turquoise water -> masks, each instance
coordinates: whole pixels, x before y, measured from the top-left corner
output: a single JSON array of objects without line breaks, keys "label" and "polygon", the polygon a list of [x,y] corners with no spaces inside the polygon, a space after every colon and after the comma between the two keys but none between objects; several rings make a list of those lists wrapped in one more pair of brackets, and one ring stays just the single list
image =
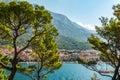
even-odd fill
[{"label": "turquoise water", "polygon": [[[71,80],[69,79],[74,78],[74,80],[91,80],[89,79],[93,76],[94,72],[86,68],[80,64],[68,63],[64,63],[66,64],[62,64],[64,65],[58,70],[51,74],[49,74],[47,80]],[[31,79],[21,74],[18,74],[16,75],[14,80],[31,80]],[[98,78],[100,78],[102,80],[110,80],[110,78],[103,76],[99,76],[101,75],[97,74]]]}]

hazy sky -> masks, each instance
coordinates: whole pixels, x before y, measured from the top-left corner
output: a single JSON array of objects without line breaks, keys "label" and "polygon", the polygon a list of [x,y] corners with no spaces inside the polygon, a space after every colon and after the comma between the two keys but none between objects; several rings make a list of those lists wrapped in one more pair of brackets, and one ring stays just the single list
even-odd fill
[{"label": "hazy sky", "polygon": [[62,14],[66,16],[71,20],[85,27],[92,29],[94,29],[94,25],[100,25],[100,23],[98,18],[102,16],[106,17],[110,17],[114,15],[112,15],[113,13],[112,6],[117,4],[120,3],[120,0],[27,0],[30,1],[32,3],[37,3],[35,4],[43,5],[46,9],[56,13],[58,13]]}]

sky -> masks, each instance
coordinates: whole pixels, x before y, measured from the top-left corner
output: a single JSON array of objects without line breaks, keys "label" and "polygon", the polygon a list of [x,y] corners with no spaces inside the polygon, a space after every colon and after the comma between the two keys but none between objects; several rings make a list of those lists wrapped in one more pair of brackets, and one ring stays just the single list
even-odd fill
[{"label": "sky", "polygon": [[31,3],[34,4],[38,4],[44,6],[45,8],[46,9],[53,12],[65,15],[66,16],[72,21],[77,23],[82,26],[88,29],[94,30],[94,26],[96,25],[100,25],[99,17],[100,18],[102,16],[107,17],[109,18],[113,16],[113,12],[112,8],[114,4],[115,5],[119,3],[120,3],[120,0],[27,0]]}]

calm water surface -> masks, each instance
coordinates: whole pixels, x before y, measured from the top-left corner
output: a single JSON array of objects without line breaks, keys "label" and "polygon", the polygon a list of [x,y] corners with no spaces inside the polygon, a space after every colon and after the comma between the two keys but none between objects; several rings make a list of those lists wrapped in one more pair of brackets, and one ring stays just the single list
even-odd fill
[{"label": "calm water surface", "polygon": [[[56,73],[49,74],[47,80],[71,80],[69,79],[74,78],[74,80],[90,80],[90,78],[94,75],[92,74],[96,73],[86,68],[80,64],[70,63],[64,63],[63,66],[58,70],[54,72]],[[14,80],[31,80],[31,79],[21,74],[18,74],[16,75]],[[101,76],[98,74],[97,73],[98,78],[100,78],[102,80],[110,80],[110,78]],[[99,68],[104,68],[102,66]]]}]

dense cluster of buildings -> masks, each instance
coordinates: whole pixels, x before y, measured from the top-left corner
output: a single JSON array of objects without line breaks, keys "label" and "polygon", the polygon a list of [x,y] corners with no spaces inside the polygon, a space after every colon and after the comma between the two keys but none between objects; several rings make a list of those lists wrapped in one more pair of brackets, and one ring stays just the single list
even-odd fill
[{"label": "dense cluster of buildings", "polygon": [[[63,61],[75,61],[78,59],[76,58],[85,59],[91,61],[101,60],[100,59],[98,53],[100,52],[93,50],[87,50],[85,51],[59,51],[60,60]],[[33,61],[36,59],[34,57],[29,54],[33,52],[32,51],[31,49],[27,49],[23,51],[18,55],[18,58],[23,61]],[[14,55],[14,49],[10,49],[3,47],[4,48],[0,48],[0,53],[2,53],[4,55],[9,55],[12,59]],[[17,48],[17,50],[20,50],[20,48]]]},{"label": "dense cluster of buildings", "polygon": [[87,50],[85,51],[76,51],[72,52],[66,51],[60,51],[59,54],[61,61],[75,61],[77,58],[84,59],[91,61],[96,61],[100,60],[99,53],[98,55],[99,52],[95,50]]},{"label": "dense cluster of buildings", "polygon": [[[25,50],[20,52],[18,56],[19,60],[22,61],[33,61],[35,58],[29,54],[33,51],[31,49],[27,49]],[[11,59],[12,57],[13,59],[14,53],[14,49],[13,48],[11,49],[5,48],[7,47],[4,47],[0,48],[0,53],[4,55],[9,55]],[[17,50],[20,50],[20,48],[17,48]]]}]

